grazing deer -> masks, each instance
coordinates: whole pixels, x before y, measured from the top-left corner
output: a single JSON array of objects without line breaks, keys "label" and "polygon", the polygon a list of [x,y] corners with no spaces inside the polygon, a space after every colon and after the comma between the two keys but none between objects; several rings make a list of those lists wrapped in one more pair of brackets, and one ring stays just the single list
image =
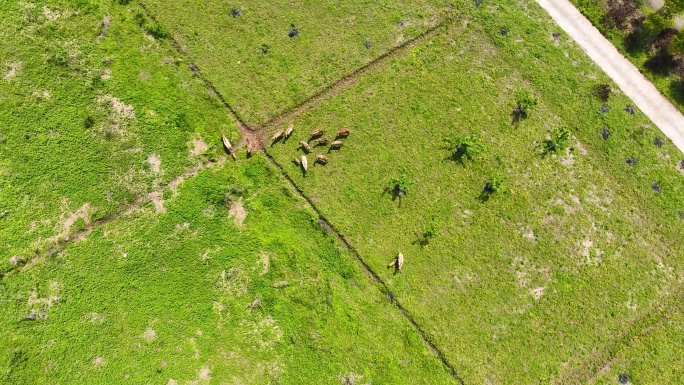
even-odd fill
[{"label": "grazing deer", "polygon": [[234,160],[236,160],[236,156],[235,151],[233,147],[227,138],[222,133],[222,140],[223,144],[228,152],[230,153]]},{"label": "grazing deer", "polygon": [[398,270],[401,270],[403,266],[404,258],[403,254],[402,253],[398,253],[396,257],[392,260],[388,266],[388,268],[395,267],[397,271]]},{"label": "grazing deer", "polygon": [[295,157],[294,156],[293,160],[292,160],[295,165],[300,166],[301,166],[301,162],[299,158]]},{"label": "grazing deer", "polygon": [[345,138],[350,135],[350,130],[347,128],[343,128],[339,130],[338,130],[336,135],[336,139],[339,138]]},{"label": "grazing deer", "polygon": [[321,154],[315,156],[315,163],[318,163],[324,165],[328,163],[328,158],[325,156]]},{"label": "grazing deer", "polygon": [[314,146],[323,146],[327,145],[329,141],[328,138],[324,137],[322,137],[320,138],[315,140],[314,142]]},{"label": "grazing deer", "polygon": [[305,173],[306,172],[308,171],[308,163],[307,159],[305,155],[302,155],[301,160],[301,165]]},{"label": "grazing deer", "polygon": [[284,134],[284,136],[285,138],[289,138],[292,133],[294,129],[294,124],[291,124],[287,129]]},{"label": "grazing deer", "polygon": [[285,132],[282,130],[274,134],[272,138],[272,143],[274,143],[279,140],[284,136]]},{"label": "grazing deer", "polygon": [[317,138],[323,135],[323,129],[320,128],[312,132],[310,136],[310,140],[313,139]]},{"label": "grazing deer", "polygon": [[343,145],[343,142],[338,140],[334,141],[333,141],[330,146],[330,150],[336,149],[340,149]]},{"label": "grazing deer", "polygon": [[302,141],[300,142],[299,143],[300,147],[306,152],[308,153],[311,152],[311,147],[307,142],[303,141]]}]

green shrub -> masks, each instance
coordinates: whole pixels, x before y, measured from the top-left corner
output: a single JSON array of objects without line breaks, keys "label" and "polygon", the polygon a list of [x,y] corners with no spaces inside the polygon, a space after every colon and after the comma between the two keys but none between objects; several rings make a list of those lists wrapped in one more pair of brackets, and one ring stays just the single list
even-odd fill
[{"label": "green shrub", "polygon": [[546,153],[551,152],[558,153],[564,151],[568,148],[570,141],[570,131],[565,128],[557,128],[552,130],[550,134],[550,139],[545,140],[544,145],[544,149]]},{"label": "green shrub", "polygon": [[483,152],[486,148],[481,144],[477,138],[471,135],[460,135],[453,138],[448,138],[444,140],[447,142],[447,148],[451,155],[452,159],[461,162],[465,159],[471,160]]},{"label": "green shrub", "polygon": [[515,96],[516,107],[512,113],[515,120],[523,119],[528,117],[531,111],[538,103],[537,99],[527,90],[517,92]]}]

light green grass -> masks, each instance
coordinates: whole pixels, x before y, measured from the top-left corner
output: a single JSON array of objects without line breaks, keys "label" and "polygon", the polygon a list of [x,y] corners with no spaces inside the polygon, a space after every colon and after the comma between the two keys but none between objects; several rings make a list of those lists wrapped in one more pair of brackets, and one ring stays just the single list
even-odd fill
[{"label": "light green grass", "polygon": [[[62,252],[19,275],[4,279],[0,296],[0,373],[3,384],[73,383],[86,384],[115,383],[167,383],[170,378],[182,383],[198,379],[202,369],[210,371],[211,383],[280,384],[335,384],[350,376],[375,384],[454,383],[434,354],[429,351],[418,334],[360,269],[352,256],[319,230],[317,218],[260,156],[239,165],[229,164],[204,171],[180,186],[179,194],[167,202],[168,212],[157,215],[151,207],[104,225],[83,241],[67,246]],[[241,200],[248,213],[241,229],[228,214],[226,190],[233,201]],[[47,312],[47,318],[34,321],[20,320],[32,309]],[[52,304],[37,301],[52,297]],[[257,297],[261,305],[252,307]]]},{"label": "light green grass", "polygon": [[[55,2],[20,3],[5,2],[0,6],[1,20],[0,65],[21,63],[13,78],[0,79],[0,174],[3,182],[0,191],[0,213],[7,211],[7,215],[0,220],[0,254],[28,259],[36,252],[44,251],[62,231],[65,219],[85,204],[89,204],[88,223],[107,216],[158,186],[163,186],[193,164],[202,160],[201,156],[190,158],[187,142],[192,138],[202,138],[215,148],[221,131],[236,139],[238,134],[233,120],[218,102],[205,91],[202,82],[192,76],[185,66],[176,64],[173,51],[164,45],[149,41],[131,19],[129,10],[106,3],[93,3],[90,8]],[[110,26],[103,40],[97,39],[105,14],[110,16]],[[161,160],[160,172],[153,172],[147,159],[156,154]],[[129,109],[119,111],[111,104],[114,100]],[[44,14],[51,11],[61,15],[53,20]],[[0,272],[6,269],[7,258],[2,258]],[[63,54],[65,62],[55,63],[55,57]]]},{"label": "light green grass", "polygon": [[[169,33],[249,123],[264,121],[299,102],[396,45],[433,25],[445,4],[420,3],[248,4],[145,3],[161,23],[156,26],[135,2],[127,6],[84,0],[74,4],[54,1],[0,5],[3,65],[23,63],[16,77],[0,81],[0,137],[0,211],[3,272],[14,254],[29,259],[34,250],[45,253],[66,217],[89,202],[88,221],[104,218],[140,200],[142,207],[97,228],[84,239],[0,281],[0,376],[7,383],[94,383],[192,381],[210,373],[211,382],[260,383],[337,383],[352,375],[357,383],[450,383],[454,381],[415,330],[360,269],[353,256],[324,233],[326,229],[261,156],[229,163],[216,145],[221,131],[237,140],[235,122],[163,38],[155,41],[144,32]],[[531,0],[505,0],[475,8],[471,2],[457,2],[449,26],[362,76],[315,106],[297,113],[293,139],[267,149],[383,281],[467,383],[584,382],[617,351],[622,361],[609,370],[627,370],[636,378],[648,378],[648,360],[665,368],[678,362],[671,353],[651,357],[645,352],[681,325],[674,315],[644,348],[624,349],[625,339],[660,305],[675,302],[682,275],[682,176],[674,167],[682,156],[667,139],[661,150],[651,143],[661,133],[639,112],[632,117],[621,110],[630,101],[618,92],[610,97],[608,114],[599,113],[601,103],[591,95],[594,84],[610,82],[565,35],[557,45],[550,36],[557,29]],[[306,178],[289,160],[300,153],[295,143],[320,126],[330,135],[343,126],[353,130],[341,151],[331,152],[328,166],[312,165]],[[486,148],[482,154],[461,164],[450,159],[443,139],[474,134]],[[110,96],[132,106],[137,118],[126,121],[125,132],[105,134],[117,122],[99,98]],[[526,89],[540,101],[528,119],[512,124],[515,93]],[[560,127],[571,130],[570,152],[543,155],[543,141]],[[174,177],[208,159],[219,160],[213,168],[188,177],[176,194],[165,187]],[[241,230],[228,215],[227,195],[242,199],[248,215]],[[384,190],[393,178],[407,182],[408,195],[394,200]],[[503,179],[503,188],[484,203],[480,198],[484,182]],[[190,158],[188,141],[199,138],[210,145],[206,153]],[[155,189],[163,193],[165,212],[156,213],[146,194]],[[385,267],[398,251],[405,254],[404,270],[396,274]],[[105,13],[112,18],[105,39],[96,40]],[[155,174],[146,159],[154,153],[162,159],[161,172]],[[299,38],[286,38],[290,22],[301,28]],[[32,309],[45,319],[21,321]],[[606,142],[597,134],[603,126],[613,133]],[[227,14],[234,5],[244,12],[238,19]],[[640,160],[632,169],[624,163],[630,155]],[[663,187],[660,195],[650,190],[653,181]],[[271,46],[267,55],[258,53],[262,43]],[[86,116],[93,116],[93,127],[84,129]],[[69,231],[88,225],[80,218]],[[56,9],[62,16],[49,22]]]},{"label": "light green grass", "polygon": [[[22,66],[11,79],[0,79],[1,153],[0,213],[9,212],[0,221],[2,272],[14,270],[0,281],[0,382],[10,384],[70,383],[89,384],[189,382],[211,378],[210,382],[328,384],[350,379],[375,383],[454,383],[447,372],[411,325],[360,268],[355,259],[322,231],[315,216],[261,157],[230,163],[217,145],[222,131],[233,140],[239,139],[234,120],[164,42],[151,41],[137,25],[131,8],[100,2],[48,2],[2,4],[2,59]],[[66,245],[50,256],[48,249],[95,221],[116,214],[115,219],[97,227],[84,239]],[[234,200],[241,199],[248,214],[241,230],[228,215],[227,193]],[[218,162],[212,168],[187,177],[175,193],[165,186],[209,158]],[[131,108],[136,116],[120,120],[105,99],[117,99]],[[158,213],[146,195],[151,191],[161,191],[165,212]],[[62,222],[86,203],[90,209],[68,229]],[[34,250],[42,255],[28,266],[11,266],[11,256],[31,260]],[[190,157],[193,138],[206,141],[208,150]],[[97,39],[104,16],[109,15],[110,27],[102,40]],[[147,158],[154,154],[162,160],[156,173]],[[22,320],[27,314],[38,314],[35,321]],[[46,89],[50,97],[32,95]],[[93,126],[83,124],[90,115]],[[261,305],[251,307],[257,297]]]},{"label": "light green grass", "polygon": [[[555,26],[531,1],[509,1],[475,11],[443,33],[384,65],[381,69],[296,119],[298,133],[289,144],[274,146],[272,152],[335,225],[349,238],[369,264],[386,279],[401,301],[446,352],[467,383],[546,383],[601,364],[606,352],[634,320],[641,318],[678,283],[682,265],[681,222],[676,215],[684,205],[682,178],[673,165],[683,156],[669,142],[660,150],[651,143],[658,132],[641,113],[631,116],[621,110],[630,101],[620,93],[611,96],[609,114],[599,114],[601,102],[593,97],[592,86],[608,81],[567,37],[557,47],[551,38]],[[353,130],[341,151],[331,153],[328,166],[315,166],[305,178],[289,160],[298,152],[295,144],[316,127],[325,127],[329,135],[342,126]],[[448,159],[444,138],[460,134],[477,134],[488,148],[480,159],[461,165]],[[572,151],[567,155],[542,155],[542,142],[553,128],[570,128]],[[529,118],[511,125],[515,92],[527,89],[541,101]],[[405,172],[410,185],[408,196],[394,200],[383,192],[390,178]],[[504,177],[504,192],[494,194],[485,204],[478,200],[484,184],[497,176]],[[419,243],[421,229],[433,219],[441,225],[439,233],[422,249]],[[407,256],[404,271],[397,275],[384,267],[398,251]],[[597,133],[605,125],[613,134],[605,143]],[[666,187],[659,196],[650,189],[654,180]],[[640,160],[633,169],[623,161],[632,154]],[[511,30],[507,37],[499,33],[503,25]]]}]

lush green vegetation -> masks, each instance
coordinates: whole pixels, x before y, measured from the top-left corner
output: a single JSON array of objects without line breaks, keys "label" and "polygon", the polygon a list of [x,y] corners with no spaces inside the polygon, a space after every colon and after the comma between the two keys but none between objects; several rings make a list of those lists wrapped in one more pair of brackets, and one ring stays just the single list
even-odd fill
[{"label": "lush green vegetation", "polygon": [[[682,156],[669,142],[659,148],[653,144],[655,136],[662,136],[642,114],[629,115],[622,109],[631,102],[617,91],[605,102],[607,113],[600,113],[603,101],[595,96],[596,85],[610,83],[571,41],[552,38],[554,27],[538,8],[509,0],[491,8],[473,9],[445,32],[387,62],[380,70],[297,117],[299,133],[293,144],[317,127],[349,127],[352,132],[341,151],[329,155],[330,163],[302,177],[292,165],[291,175],[307,195],[315,196],[322,211],[350,239],[374,270],[379,272],[460,371],[466,383],[527,383],[574,378],[575,372],[590,373],[608,359],[608,352],[632,323],[647,314],[678,284],[682,265],[681,223],[676,214],[684,205],[684,191],[675,165]],[[443,138],[477,133],[486,148],[477,160],[463,166],[453,161]],[[399,203],[382,194],[388,175],[397,175],[401,168],[412,187]],[[435,218],[441,228],[426,248],[421,248],[422,229],[427,218]],[[526,119],[514,119],[521,93],[539,101]],[[298,151],[293,145],[276,145],[271,151],[284,164]],[[383,268],[398,251],[407,259],[401,275]],[[497,192],[481,197],[488,181],[492,192],[497,181],[502,181]],[[659,194],[652,190],[653,181],[669,186]],[[613,134],[605,141],[599,133],[604,126]],[[547,152],[546,140],[555,140],[555,152]],[[624,161],[631,156],[639,160],[632,168]]]},{"label": "lush green vegetation", "polygon": [[[0,4],[0,52],[5,70],[0,77],[0,250],[3,277],[0,281],[0,382],[15,383],[314,383],[532,383],[602,381],[676,382],[680,377],[682,312],[679,306],[683,260],[684,186],[675,166],[683,156],[642,114],[623,111],[630,102],[532,1],[446,2],[226,2],[45,0]],[[272,159],[259,154],[233,162],[219,147],[221,133],[240,143],[236,119],[202,80],[207,79],[249,124],[264,122],[306,100],[349,73],[353,76],[315,102],[275,120],[296,123],[293,136],[266,149]],[[305,175],[291,160],[302,155],[297,143],[320,126],[331,140],[339,127],[352,130],[339,151],[315,146]],[[445,19],[447,24],[408,49],[390,54],[363,74],[354,71]],[[401,270],[386,267],[400,252],[405,259]],[[440,361],[439,353],[457,370],[453,377]],[[355,251],[343,246],[333,232],[338,229]],[[308,201],[281,176],[280,165]],[[328,156],[327,166],[312,162],[318,153]],[[335,228],[320,220],[310,201]],[[439,352],[428,349],[419,328]],[[397,299],[405,311],[401,313],[388,297]],[[271,134],[286,127],[271,125]]]},{"label": "lush green vegetation", "polygon": [[[29,260],[35,252],[42,252],[78,227],[78,222],[67,228],[71,214],[88,223],[107,217],[170,181],[206,155],[189,156],[189,146],[195,148],[190,139],[214,140],[220,130],[237,139],[238,135],[233,120],[185,67],[176,63],[171,49],[147,39],[131,19],[128,10],[104,2],[78,7],[56,2],[26,3],[4,2],[1,6],[0,55],[8,69],[0,83],[0,169],[2,187],[0,191],[0,213],[5,212],[0,229],[0,254]],[[8,269],[7,258],[0,260],[0,272]],[[106,14],[108,27],[103,26]]]},{"label": "lush green vegetation", "polygon": [[[404,320],[348,254],[319,230],[317,218],[260,156],[238,166],[230,164],[203,171],[180,186],[178,195],[167,202],[167,213],[157,214],[151,206],[100,227],[85,240],[67,246],[62,252],[19,275],[2,281],[0,328],[0,373],[3,383],[117,383],[121,381],[167,383],[170,378],[184,384],[192,380],[232,381],[245,384],[284,383],[335,383],[347,377],[379,384],[452,383],[449,375],[408,322]],[[247,213],[240,227],[229,213],[230,203],[240,203]],[[33,322],[20,320],[33,310],[39,319]]]},{"label": "lush green vegetation", "polygon": [[[0,382],[9,384],[38,383],[202,382],[224,380],[245,383],[331,383],[348,380],[378,383],[450,383],[454,381],[417,332],[359,267],[354,258],[321,231],[317,218],[260,156],[228,166],[217,145],[222,132],[237,143],[239,135],[232,117],[177,56],[170,45],[145,36],[155,25],[136,16],[134,9],[103,1],[66,4],[57,0],[37,3],[1,3],[1,56],[9,63],[0,84],[0,136],[2,272],[12,272],[0,280]],[[90,225],[94,229],[81,240],[63,243]],[[233,223],[246,215],[243,224]]]}]

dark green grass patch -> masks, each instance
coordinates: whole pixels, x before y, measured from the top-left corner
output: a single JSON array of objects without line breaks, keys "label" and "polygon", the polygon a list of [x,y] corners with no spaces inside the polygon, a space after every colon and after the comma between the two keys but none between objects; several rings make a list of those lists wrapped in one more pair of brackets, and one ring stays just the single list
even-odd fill
[{"label": "dark green grass patch", "polygon": [[143,2],[167,29],[174,32],[173,36],[196,62],[205,77],[211,80],[234,108],[248,122],[259,123],[295,105],[350,72],[435,25],[450,6],[449,1],[395,1],[389,2],[365,1],[311,1],[299,2],[277,1],[248,2],[203,1],[200,7],[197,2],[184,0],[171,2],[152,0]]},{"label": "dark green grass patch", "polygon": [[[553,43],[554,26],[532,2],[508,1],[474,10],[470,18],[387,63],[383,68],[298,118],[295,124],[301,128],[291,144],[273,146],[272,151],[307,195],[313,196],[326,216],[344,233],[369,264],[385,278],[401,300],[469,383],[547,383],[582,365],[594,350],[604,352],[632,322],[645,314],[678,283],[682,266],[681,221],[676,219],[677,207],[684,205],[681,174],[673,166],[682,155],[669,142],[658,149],[651,141],[660,134],[642,114],[629,115],[622,109],[631,102],[618,92],[606,104],[606,113],[600,113],[602,102],[594,94],[595,85],[608,81],[572,42]],[[289,161],[299,151],[294,144],[316,127],[323,127],[330,134],[343,126],[352,129],[341,150],[328,154],[329,164],[312,168],[305,178]],[[464,165],[454,161],[443,140],[460,135],[477,135],[486,149]],[[515,119],[516,95],[525,90],[539,102],[526,119]],[[411,190],[397,199],[386,193],[389,178],[403,171]],[[568,149],[549,154],[544,141],[553,139],[552,132],[569,129]],[[430,219],[440,224],[438,233],[424,246],[422,231]],[[399,251],[405,255],[404,269],[398,274],[385,267]],[[500,181],[497,191],[481,199],[488,182]],[[653,181],[664,181],[669,187],[658,194],[651,189]],[[605,141],[598,131],[607,126],[613,134]],[[624,162],[630,155],[640,160],[632,168]],[[635,308],[626,305],[629,301],[641,304]],[[504,37],[500,26],[508,27]]]}]

